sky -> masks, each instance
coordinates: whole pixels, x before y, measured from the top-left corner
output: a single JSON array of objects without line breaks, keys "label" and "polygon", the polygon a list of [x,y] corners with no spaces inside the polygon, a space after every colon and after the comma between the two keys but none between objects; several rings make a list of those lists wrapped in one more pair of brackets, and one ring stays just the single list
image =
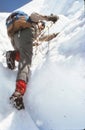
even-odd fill
[{"label": "sky", "polygon": [[0,7],[0,12],[11,12],[24,5],[27,3],[28,3],[32,0],[0,0],[0,4],[1,2]]},{"label": "sky", "polygon": [[[10,43],[10,41],[7,35],[7,32],[5,24],[5,20],[8,13],[0,13],[0,52],[0,130],[84,130],[85,128],[85,20],[83,6],[83,2],[80,0],[70,0],[70,6],[68,0],[63,0],[58,3],[57,0],[43,0],[39,0],[45,3],[42,3],[37,0],[33,0],[29,7],[29,4],[23,7],[24,12],[29,8],[30,12],[32,8],[36,10],[36,7],[39,12],[46,14],[53,11],[54,15],[56,11],[59,12],[59,19],[54,25],[50,22],[46,22],[46,26],[43,34],[50,34],[60,32],[58,36],[52,40],[48,42],[40,42],[40,45],[37,47],[33,47],[33,56],[31,70],[31,76],[28,83],[26,92],[23,98],[25,106],[25,110],[19,111],[12,107],[12,104],[9,103],[9,98],[15,90],[15,83],[17,72],[17,64],[15,70],[8,70],[6,63],[6,56],[5,58],[6,51],[13,49]],[[35,9],[33,7],[36,5]]]}]

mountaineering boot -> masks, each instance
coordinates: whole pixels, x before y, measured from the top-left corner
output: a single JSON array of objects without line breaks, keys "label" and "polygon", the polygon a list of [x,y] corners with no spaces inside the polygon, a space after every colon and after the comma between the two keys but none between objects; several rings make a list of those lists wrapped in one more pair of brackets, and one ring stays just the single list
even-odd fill
[{"label": "mountaineering boot", "polygon": [[10,98],[10,103],[13,104],[14,107],[19,110],[24,109],[25,109],[23,101],[23,96],[18,92],[16,90]]},{"label": "mountaineering boot", "polygon": [[6,59],[7,67],[12,70],[15,68],[15,60],[18,61],[20,60],[20,55],[18,51],[14,50],[15,51],[7,51],[6,54]]},{"label": "mountaineering boot", "polygon": [[15,68],[15,51],[7,51],[6,54],[6,59],[7,67],[12,70]]},{"label": "mountaineering boot", "polygon": [[13,107],[14,105],[16,109],[17,108],[19,110],[26,108],[24,106],[23,100],[23,96],[26,90],[26,85],[27,85],[25,81],[21,80],[17,80],[19,81],[16,81],[16,87],[15,91],[11,97],[10,96],[10,100],[13,105]]}]

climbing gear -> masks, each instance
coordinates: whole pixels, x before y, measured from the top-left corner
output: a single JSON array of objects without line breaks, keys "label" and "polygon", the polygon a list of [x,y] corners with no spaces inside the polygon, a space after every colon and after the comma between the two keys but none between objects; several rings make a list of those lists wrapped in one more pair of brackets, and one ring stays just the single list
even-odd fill
[{"label": "climbing gear", "polygon": [[25,109],[23,101],[23,96],[20,94],[22,93],[20,93],[16,91],[15,91],[10,98],[10,102],[15,108],[19,110],[24,109]]}]

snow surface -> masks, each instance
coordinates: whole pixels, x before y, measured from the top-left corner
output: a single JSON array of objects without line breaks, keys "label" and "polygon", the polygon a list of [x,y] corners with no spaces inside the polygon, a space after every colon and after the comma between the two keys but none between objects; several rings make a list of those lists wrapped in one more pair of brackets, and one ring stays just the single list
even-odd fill
[{"label": "snow surface", "polygon": [[[35,11],[44,14],[49,14],[53,13],[60,16],[58,21],[49,29],[46,32],[51,34],[52,33],[60,32],[60,34],[54,39],[49,42],[40,43],[42,44],[38,48],[34,48],[33,59],[31,69],[31,75],[30,79],[25,96],[24,95],[25,110],[18,111],[10,105],[9,100],[10,95],[14,92],[15,88],[15,83],[17,72],[17,65],[15,70],[11,71],[12,70],[7,69],[5,58],[5,51],[13,49],[11,45],[8,37],[6,31],[5,20],[10,13],[0,13],[0,71],[0,126],[0,130],[83,130],[85,127],[85,15],[84,4],[83,0],[61,0],[63,1],[57,0],[34,0],[19,9],[24,11],[30,14]],[[49,22],[45,25],[50,26]]]}]

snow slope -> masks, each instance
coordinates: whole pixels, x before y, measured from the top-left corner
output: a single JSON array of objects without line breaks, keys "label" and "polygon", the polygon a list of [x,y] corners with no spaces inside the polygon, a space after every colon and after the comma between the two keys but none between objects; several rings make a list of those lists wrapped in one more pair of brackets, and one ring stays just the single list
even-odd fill
[{"label": "snow slope", "polygon": [[[48,42],[41,43],[41,46],[38,47],[36,51],[34,47],[32,67],[31,65],[31,74],[30,81],[28,85],[27,91],[24,97],[24,100],[26,108],[25,111],[18,111],[13,108],[9,103],[9,96],[14,92],[15,86],[15,81],[17,72],[17,68],[12,71],[7,69],[4,54],[6,50],[13,49],[8,38],[6,33],[5,20],[8,14],[9,13],[0,13],[0,45],[1,43],[0,50],[0,76],[1,80],[0,81],[1,85],[0,90],[0,101],[1,105],[0,110],[0,130],[29,130],[83,130],[85,127],[85,43],[85,24],[84,5],[83,0],[69,0],[71,1],[65,0],[60,1],[58,0],[50,0],[50,2],[47,0],[33,0],[33,1],[18,9],[24,11],[29,14],[35,11],[39,12],[43,14],[48,14],[53,13],[59,15],[60,18],[57,23],[56,23],[46,32],[52,34],[50,33],[61,32],[56,38],[51,41],[47,43]],[[49,26],[49,22],[45,24]]]}]

